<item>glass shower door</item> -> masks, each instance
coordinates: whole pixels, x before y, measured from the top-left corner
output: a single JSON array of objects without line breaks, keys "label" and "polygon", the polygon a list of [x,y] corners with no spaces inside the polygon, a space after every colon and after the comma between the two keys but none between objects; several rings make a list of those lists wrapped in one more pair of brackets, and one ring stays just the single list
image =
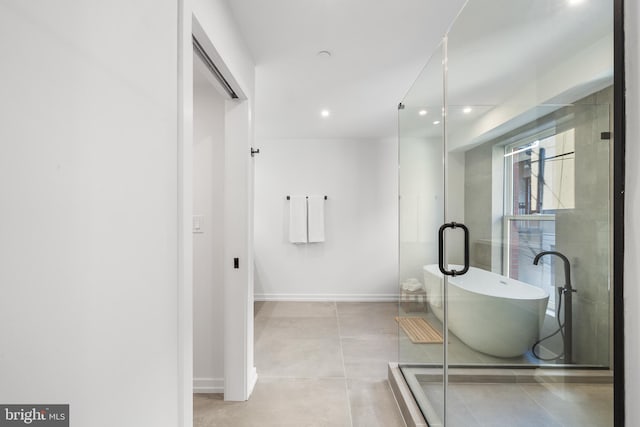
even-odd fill
[{"label": "glass shower door", "polygon": [[[399,258],[400,300],[398,320],[399,324],[399,359],[401,368],[422,411],[433,426],[440,425],[445,416],[444,403],[445,357],[444,336],[444,289],[439,282],[434,285],[425,283],[425,271],[438,265],[438,229],[444,220],[444,174],[443,59],[443,46],[439,46],[399,106]],[[435,398],[427,399],[422,386],[429,388]],[[431,379],[427,384],[420,381],[427,376]]]},{"label": "glass shower door", "polygon": [[[613,95],[613,1],[595,0],[587,2],[511,0],[470,0],[401,104],[399,113],[400,211],[400,321],[405,318],[406,327],[400,327],[400,360],[402,371],[429,425],[464,426],[613,426],[612,257],[611,151],[615,142],[611,132]],[[444,239],[439,257],[439,229]]]}]

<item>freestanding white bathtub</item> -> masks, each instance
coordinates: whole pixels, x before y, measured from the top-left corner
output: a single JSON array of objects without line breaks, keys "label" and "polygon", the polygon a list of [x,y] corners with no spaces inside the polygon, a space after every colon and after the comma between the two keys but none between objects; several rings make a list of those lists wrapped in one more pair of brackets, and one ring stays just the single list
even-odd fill
[{"label": "freestanding white bathtub", "polygon": [[[543,323],[549,296],[543,289],[481,269],[470,267],[469,271],[463,276],[448,277],[448,329],[470,347],[480,352],[499,357],[516,357],[525,353],[539,338],[539,333]],[[428,302],[432,311],[439,320],[443,322],[443,276],[436,264],[424,266],[424,276]],[[451,265],[450,267],[460,271],[462,266]]]}]

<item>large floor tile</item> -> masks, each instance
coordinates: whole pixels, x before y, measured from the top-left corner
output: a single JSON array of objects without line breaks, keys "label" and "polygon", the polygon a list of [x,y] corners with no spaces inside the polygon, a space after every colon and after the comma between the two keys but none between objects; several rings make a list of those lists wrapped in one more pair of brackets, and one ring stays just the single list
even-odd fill
[{"label": "large floor tile", "polygon": [[442,363],[444,356],[443,344],[418,344],[411,342],[407,336],[402,332],[399,338],[399,350],[398,359],[400,363],[413,364],[438,363]]},{"label": "large floor tile", "polygon": [[388,315],[381,316],[355,315],[339,315],[338,320],[341,337],[359,337],[361,338],[374,336],[387,335],[398,336],[398,324],[395,320],[394,316]]},{"label": "large floor tile", "polygon": [[339,333],[338,330],[338,323],[336,317],[265,317],[256,319],[254,326],[254,338],[257,343],[264,337],[271,339],[278,338],[337,338]]},{"label": "large floor tile", "polygon": [[301,338],[265,338],[256,343],[255,352],[255,362],[259,377],[311,378],[326,377],[334,378],[339,377],[344,378],[344,370],[340,342],[338,338],[305,339]]},{"label": "large floor tile", "polygon": [[395,336],[384,336],[365,338],[344,338],[341,340],[344,359],[345,371],[347,378],[373,378],[386,379],[388,375],[388,362],[398,360],[398,342]]},{"label": "large floor tile", "polygon": [[455,390],[460,396],[465,405],[478,423],[484,426],[525,427],[562,427],[562,424],[555,419],[540,405],[518,384],[449,384],[449,390]]},{"label": "large floor tile", "polygon": [[[454,388],[448,389],[448,397],[446,419],[447,425],[451,427],[480,427],[480,425],[464,402],[459,392]],[[430,405],[436,413],[441,423],[445,419],[444,406],[444,389],[442,383],[425,383],[421,384],[424,394],[424,398],[428,399]]]},{"label": "large floor tile", "polygon": [[249,401],[245,402],[224,402],[219,395],[198,395],[194,396],[194,427],[254,427],[258,426],[275,427],[297,427],[301,426],[314,427],[347,427],[351,425],[347,394],[344,379],[260,379]]},{"label": "large floor tile", "polygon": [[366,318],[385,316],[386,317],[393,317],[398,316],[398,303],[392,302],[336,302],[338,316],[345,316],[349,315],[362,316]]},{"label": "large floor tile", "polygon": [[336,318],[336,302],[290,302],[268,301],[254,303],[254,309],[255,317],[329,317]]},{"label": "large floor tile", "polygon": [[348,382],[348,392],[352,416],[353,427],[404,427],[405,425],[390,387],[387,380],[358,380],[350,379]]},{"label": "large floor tile", "polygon": [[545,384],[523,384],[522,388],[539,404],[565,427],[602,427],[613,426],[613,384],[599,384],[547,383]]}]

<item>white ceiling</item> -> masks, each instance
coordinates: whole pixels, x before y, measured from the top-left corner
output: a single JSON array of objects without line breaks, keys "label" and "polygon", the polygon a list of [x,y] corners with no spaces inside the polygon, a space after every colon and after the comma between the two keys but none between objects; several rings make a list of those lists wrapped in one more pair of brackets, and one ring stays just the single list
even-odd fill
[{"label": "white ceiling", "polygon": [[[523,123],[511,114],[504,114],[505,106],[529,121],[551,112],[558,103],[571,103],[611,84],[613,75],[613,9],[611,0],[472,0],[466,5],[448,33],[447,58],[447,138],[462,130],[467,143],[476,143],[465,130],[482,122],[489,122],[496,127],[511,121],[510,125],[519,126]],[[442,54],[436,53],[402,102],[405,106],[400,122],[402,135],[417,137],[441,137],[443,132],[442,124],[431,124],[436,120],[440,120],[443,86]],[[485,124],[481,126],[482,133],[493,129]],[[429,114],[421,117],[417,114],[421,110],[428,110]],[[462,110],[472,106],[472,113],[464,114]]]},{"label": "white ceiling", "polygon": [[[465,0],[228,0],[229,4],[256,63],[256,137],[261,138],[375,138],[392,137],[397,134],[397,106],[425,64]],[[321,50],[331,51],[331,58],[324,58],[316,55]],[[321,118],[320,111],[325,108],[331,111],[330,118]]]},{"label": "white ceiling", "polygon": [[[459,0],[227,0],[256,62],[256,137],[261,138],[375,138],[396,137],[398,130],[397,105],[405,96],[465,3]],[[469,3],[457,20],[449,37],[449,97],[453,104],[481,106],[468,119],[478,116],[506,99],[528,82],[536,83],[544,73],[611,32],[612,16],[611,0],[584,0],[576,5],[579,0],[477,0]],[[436,54],[417,82],[414,92],[403,102],[412,109],[434,104],[433,100],[420,99],[431,93],[441,93],[441,58]],[[331,111],[330,118],[321,118],[320,111],[325,108]],[[332,52],[331,58],[317,56],[322,49]],[[431,113],[422,120],[433,121]],[[415,125],[423,127],[415,116]],[[600,62],[609,60],[593,57]]]}]

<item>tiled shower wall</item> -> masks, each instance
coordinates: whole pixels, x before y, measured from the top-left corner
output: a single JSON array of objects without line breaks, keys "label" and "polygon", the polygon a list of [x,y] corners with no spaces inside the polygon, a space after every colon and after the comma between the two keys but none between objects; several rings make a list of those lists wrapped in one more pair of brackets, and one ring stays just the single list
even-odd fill
[{"label": "tiled shower wall", "polygon": [[610,314],[611,242],[611,222],[610,191],[611,183],[610,162],[614,139],[601,139],[601,132],[611,131],[613,93],[612,88],[607,88],[575,103],[589,105],[586,109],[578,109],[576,114],[575,209],[557,212],[556,217],[556,246],[559,251],[569,255],[572,266],[572,281],[576,292],[573,299],[574,358],[576,363],[605,365],[609,363],[611,322]]}]

